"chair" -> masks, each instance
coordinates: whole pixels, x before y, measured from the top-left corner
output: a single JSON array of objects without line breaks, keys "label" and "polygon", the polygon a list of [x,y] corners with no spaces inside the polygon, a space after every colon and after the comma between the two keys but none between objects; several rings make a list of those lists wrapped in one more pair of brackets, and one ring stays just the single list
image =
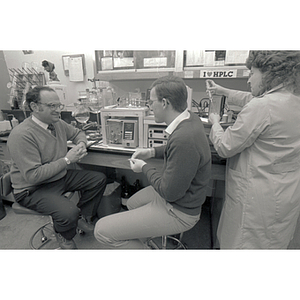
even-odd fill
[{"label": "chair", "polygon": [[[186,250],[187,248],[183,242],[182,243],[183,233],[181,233],[177,235],[165,235],[161,236],[161,241],[159,244],[156,240],[155,242],[155,238],[152,238],[148,240],[148,245],[154,249],[160,249],[164,250],[171,249],[173,250],[182,249]],[[168,241],[169,239],[172,243],[172,247],[169,246]]]},{"label": "chair", "polygon": [[[16,202],[15,201],[12,205],[12,207],[13,211],[17,214],[25,214],[43,216],[48,216],[51,220],[45,224],[37,229],[31,237],[29,241],[29,246],[33,249],[38,249],[42,248],[45,244],[49,242],[54,238],[55,238],[52,219],[50,216],[39,213],[33,210],[27,208],[21,205]],[[11,181],[10,177],[10,173],[5,173],[0,179],[1,195],[4,196],[8,196],[12,191]],[[40,233],[41,235],[40,242],[41,242],[39,246],[35,246],[34,243],[35,237]],[[68,199],[72,199],[70,198],[75,194],[72,192],[70,192],[65,195]]]}]

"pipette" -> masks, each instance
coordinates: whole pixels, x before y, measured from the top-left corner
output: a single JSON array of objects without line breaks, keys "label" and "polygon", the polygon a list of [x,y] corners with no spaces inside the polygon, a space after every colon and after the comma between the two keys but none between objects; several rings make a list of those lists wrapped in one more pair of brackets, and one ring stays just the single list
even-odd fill
[{"label": "pipette", "polygon": [[210,80],[206,80],[206,85],[208,96],[211,103],[213,101],[212,92],[209,90],[208,89],[213,86]]}]

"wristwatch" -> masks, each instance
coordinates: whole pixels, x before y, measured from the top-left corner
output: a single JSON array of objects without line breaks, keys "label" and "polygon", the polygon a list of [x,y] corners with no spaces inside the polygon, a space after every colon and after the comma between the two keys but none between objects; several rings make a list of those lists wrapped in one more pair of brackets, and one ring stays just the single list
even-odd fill
[{"label": "wristwatch", "polygon": [[64,157],[65,160],[68,165],[72,162],[66,157]]}]

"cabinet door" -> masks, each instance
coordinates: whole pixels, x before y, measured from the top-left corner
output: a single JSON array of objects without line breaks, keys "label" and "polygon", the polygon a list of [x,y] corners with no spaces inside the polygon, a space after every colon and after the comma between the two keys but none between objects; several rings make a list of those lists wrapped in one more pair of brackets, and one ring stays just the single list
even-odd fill
[{"label": "cabinet door", "polygon": [[128,69],[133,69],[135,68],[135,64],[134,51],[130,50],[97,50],[95,51],[95,55],[96,69],[97,73],[103,71],[117,70]]},{"label": "cabinet door", "polygon": [[95,50],[96,73],[95,76],[98,80],[108,81],[150,79],[155,79],[164,76],[171,75],[175,75],[185,79],[197,79],[202,78],[206,79],[225,78],[245,78],[249,76],[249,71],[245,65],[247,51],[240,51],[188,50],[133,50]]},{"label": "cabinet door", "polygon": [[145,51],[134,51],[134,55],[136,64],[136,69],[157,68],[174,68],[175,66],[175,59],[176,51],[169,51],[161,50],[149,51],[143,50]]},{"label": "cabinet door", "polygon": [[3,142],[0,142],[0,160],[9,160],[11,159],[10,155],[8,151],[7,144]]}]

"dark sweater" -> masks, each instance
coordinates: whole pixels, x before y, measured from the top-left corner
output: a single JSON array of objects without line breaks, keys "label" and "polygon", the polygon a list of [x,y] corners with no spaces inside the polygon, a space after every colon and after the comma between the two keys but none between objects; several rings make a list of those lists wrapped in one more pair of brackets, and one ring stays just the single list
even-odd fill
[{"label": "dark sweater", "polygon": [[161,197],[172,204],[177,209],[189,215],[196,215],[200,213],[201,207],[205,200],[211,173],[211,155],[209,146],[202,122],[194,113],[190,112],[190,118],[182,121],[169,137],[167,145],[155,148],[155,158],[164,158],[164,163],[162,173],[158,172],[149,162],[143,166],[143,172],[147,177],[151,184]]}]

